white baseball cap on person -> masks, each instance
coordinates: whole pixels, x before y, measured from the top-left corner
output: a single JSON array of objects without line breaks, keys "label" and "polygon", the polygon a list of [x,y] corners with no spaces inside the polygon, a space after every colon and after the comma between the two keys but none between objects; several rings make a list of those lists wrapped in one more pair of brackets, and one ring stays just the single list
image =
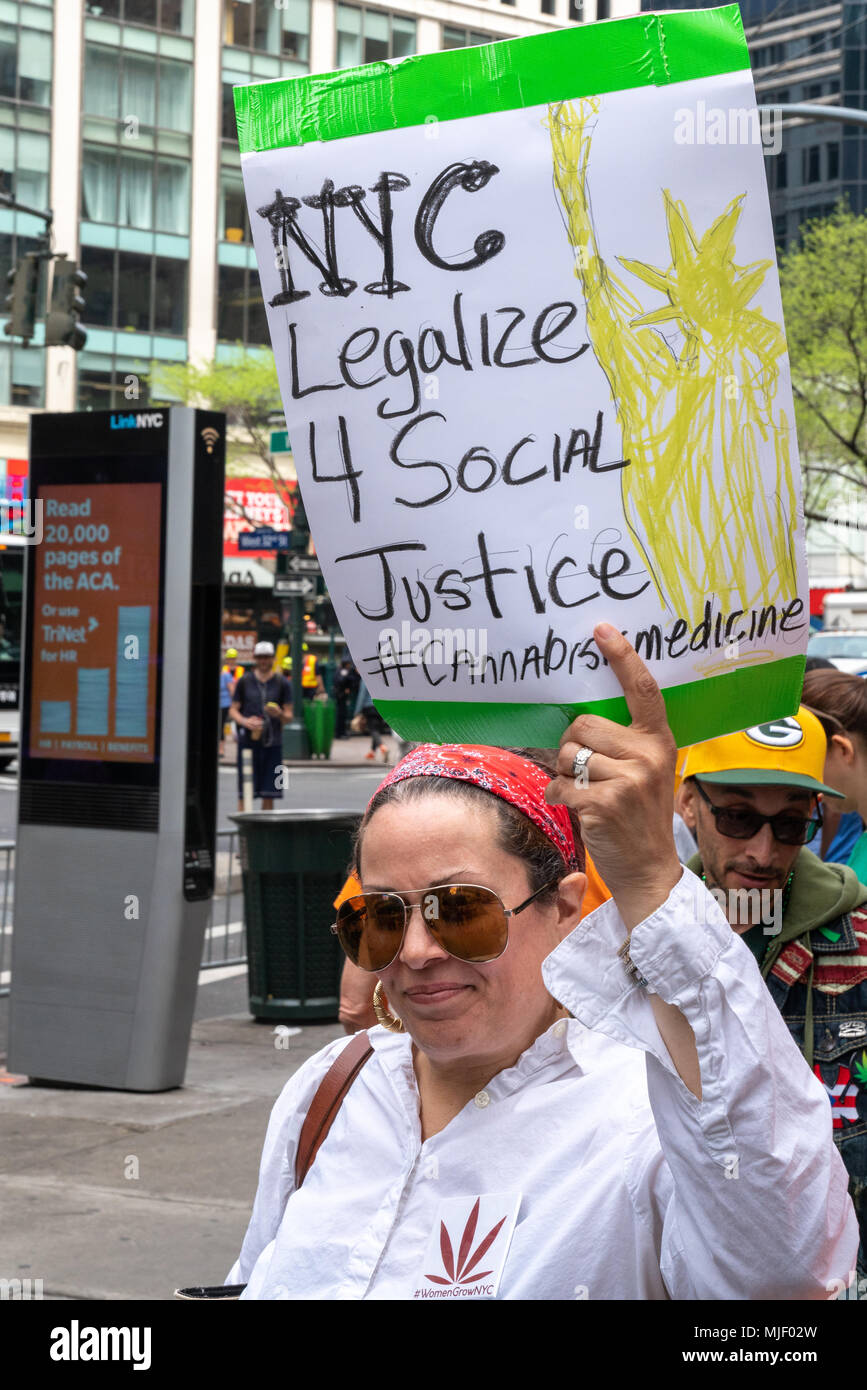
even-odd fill
[{"label": "white baseball cap on person", "polygon": [[267,641],[261,641],[255,644],[253,653],[254,657],[263,656],[275,656],[275,649],[273,644]]}]

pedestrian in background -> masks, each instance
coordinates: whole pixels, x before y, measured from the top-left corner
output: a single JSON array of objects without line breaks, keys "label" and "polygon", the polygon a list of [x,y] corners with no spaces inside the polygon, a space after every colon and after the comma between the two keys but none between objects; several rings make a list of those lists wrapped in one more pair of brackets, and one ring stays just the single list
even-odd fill
[{"label": "pedestrian in background", "polygon": [[253,798],[261,797],[263,810],[273,809],[274,799],[282,799],[283,791],[278,774],[282,764],[282,727],[292,716],[291,690],[285,677],[273,669],[275,650],[272,643],[264,641],[254,647],[254,669],[244,674],[237,682],[229,714],[238,728],[238,758],[239,810],[243,810],[243,753],[246,748],[252,752],[253,784]]},{"label": "pedestrian in background", "polygon": [[[748,952],[754,956],[771,996],[811,1070],[824,1086],[830,1105],[829,1126],[849,1174],[849,1188],[861,1227],[862,1245],[857,1264],[859,1279],[867,1276],[867,975],[867,888],[850,866],[822,861],[806,848],[822,822],[822,808],[830,798],[844,803],[838,773],[827,774],[851,739],[841,738],[840,751],[831,754],[820,717],[802,704],[797,714],[693,746],[687,753],[678,798],[682,815],[698,843],[698,852],[686,866],[715,892],[735,935],[746,948],[730,956],[731,970],[746,984],[755,971]],[[783,1109],[799,1104],[782,1086],[765,1118],[771,1134]],[[831,675],[863,685],[861,678],[817,671],[807,678]],[[757,1081],[768,1059],[754,1054]],[[818,698],[811,682],[810,699]]]},{"label": "pedestrian in background", "polygon": [[302,647],[303,658],[302,665],[302,698],[307,701],[327,695],[321,675],[318,673],[316,657],[310,653],[306,643]]},{"label": "pedestrian in background", "polygon": [[335,679],[336,720],[335,735],[337,739],[349,739],[349,723],[356,701],[360,684],[360,676],[350,657],[345,657],[340,663]]},{"label": "pedestrian in background", "polygon": [[351,726],[359,732],[368,732],[371,737],[371,746],[364,758],[369,761],[375,760],[378,751],[383,762],[387,763],[389,759],[389,750],[383,736],[389,732],[389,727],[379,714],[374,705],[365,683],[361,680],[356,703],[355,716]]},{"label": "pedestrian in background", "polygon": [[[236,676],[230,665],[223,664],[220,674],[220,723],[219,746],[219,759],[224,759],[224,748],[226,732],[226,727],[229,722],[230,708],[236,684]],[[226,651],[226,662],[237,659],[237,652],[233,647]]]},{"label": "pedestrian in background", "polygon": [[818,718],[826,734],[825,780],[844,796],[839,805],[842,816],[833,839],[823,853],[823,859],[850,865],[862,883],[867,883],[867,745],[867,686],[863,677],[833,669],[812,669],[805,675],[802,699]]}]

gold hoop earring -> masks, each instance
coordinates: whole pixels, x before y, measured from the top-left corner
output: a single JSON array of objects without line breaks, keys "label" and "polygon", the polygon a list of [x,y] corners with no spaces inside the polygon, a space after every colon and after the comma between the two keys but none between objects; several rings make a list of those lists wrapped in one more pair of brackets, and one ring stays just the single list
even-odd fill
[{"label": "gold hoop earring", "polygon": [[405,1032],[402,1020],[388,1011],[387,1000],[384,994],[382,982],[378,981],[373,994],[373,1006],[378,1022],[389,1031],[396,1033]]}]

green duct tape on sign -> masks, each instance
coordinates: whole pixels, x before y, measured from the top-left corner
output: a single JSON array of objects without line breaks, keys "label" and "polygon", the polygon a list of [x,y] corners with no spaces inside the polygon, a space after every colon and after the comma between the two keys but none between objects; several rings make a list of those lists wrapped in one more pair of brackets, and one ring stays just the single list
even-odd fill
[{"label": "green duct tape on sign", "polygon": [[799,469],[789,373],[763,162],[763,140],[738,8],[646,15],[479,47],[235,89],[246,195],[289,433],[317,552],[344,634],[377,706],[402,736],[416,740],[555,745],[571,717],[588,709],[628,723],[620,688],[594,644],[593,625],[607,620],[627,634],[663,689],[675,739],[683,745],[793,712],[798,707],[809,622]]}]

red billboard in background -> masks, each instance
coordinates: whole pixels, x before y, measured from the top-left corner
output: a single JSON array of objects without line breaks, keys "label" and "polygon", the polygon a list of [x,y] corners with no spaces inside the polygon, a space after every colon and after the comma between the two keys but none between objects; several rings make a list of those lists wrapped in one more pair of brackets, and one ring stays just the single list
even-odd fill
[{"label": "red billboard in background", "polygon": [[[237,539],[239,532],[263,528],[286,530],[291,527],[291,515],[285,503],[270,479],[258,477],[230,478],[225,481],[226,500],[224,510],[224,556],[236,556],[240,554]],[[297,483],[293,481],[283,484],[283,495],[288,495],[291,506],[297,490]],[[244,551],[247,557],[258,554],[273,554],[271,551]],[[243,511],[232,505],[231,499],[236,499]]]}]

